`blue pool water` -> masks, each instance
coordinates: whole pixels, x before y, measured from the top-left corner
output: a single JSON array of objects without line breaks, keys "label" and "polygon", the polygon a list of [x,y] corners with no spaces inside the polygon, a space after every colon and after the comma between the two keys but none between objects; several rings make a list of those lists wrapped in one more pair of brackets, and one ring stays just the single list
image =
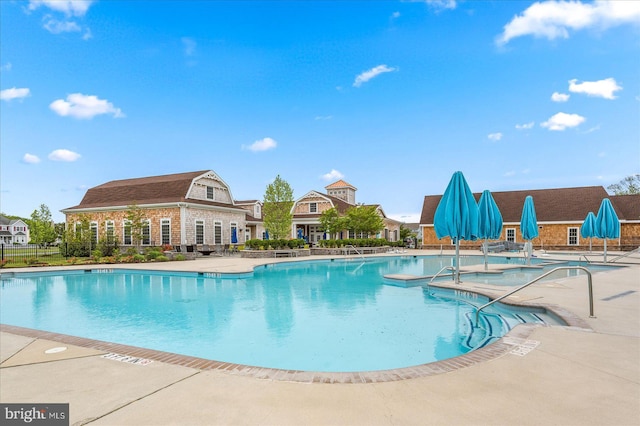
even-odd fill
[{"label": "blue pool water", "polygon": [[0,322],[8,324],[235,363],[274,368],[319,371],[361,371],[400,368],[454,357],[490,343],[521,322],[561,323],[543,311],[525,311],[497,306],[481,315],[481,328],[471,326],[475,308],[489,300],[484,297],[451,290],[417,287],[408,288],[385,285],[382,278],[384,274],[405,273],[423,274],[427,269],[444,267],[451,259],[404,256],[369,260],[292,262],[258,267],[253,273],[230,275],[99,269],[62,273],[2,274],[0,294]]}]

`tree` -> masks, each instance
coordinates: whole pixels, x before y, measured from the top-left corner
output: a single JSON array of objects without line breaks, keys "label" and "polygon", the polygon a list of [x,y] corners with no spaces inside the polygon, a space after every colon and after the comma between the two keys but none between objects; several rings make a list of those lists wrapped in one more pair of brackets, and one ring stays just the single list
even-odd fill
[{"label": "tree", "polygon": [[635,175],[631,175],[626,177],[621,181],[619,183],[608,186],[607,189],[615,195],[621,195],[640,194],[640,173]]},{"label": "tree", "polygon": [[405,227],[405,225],[401,223],[400,227],[400,231],[399,235],[401,240],[403,240],[407,238],[415,238],[416,234],[409,228]]},{"label": "tree", "polygon": [[290,238],[290,231],[293,217],[291,211],[294,203],[293,192],[289,184],[278,175],[272,183],[268,185],[264,196],[263,215],[264,225],[273,239]]},{"label": "tree", "polygon": [[357,235],[363,234],[369,236],[377,233],[384,229],[384,222],[381,216],[378,214],[376,206],[361,206],[350,207],[346,213],[346,219],[347,229],[352,231]]},{"label": "tree", "polygon": [[339,232],[346,228],[346,220],[343,216],[342,218],[339,213],[335,207],[329,209],[322,212],[319,221],[321,225],[322,229],[328,232],[330,236],[330,238],[334,236]]},{"label": "tree", "polygon": [[145,230],[148,224],[143,211],[140,207],[134,204],[128,206],[126,217],[127,219],[127,223],[126,227],[130,229],[132,244],[138,248],[140,245],[144,237]]},{"label": "tree", "polygon": [[28,219],[30,238],[32,243],[44,246],[55,242],[56,238],[56,233],[50,210],[45,204],[41,204],[39,209],[32,212],[30,221]]}]

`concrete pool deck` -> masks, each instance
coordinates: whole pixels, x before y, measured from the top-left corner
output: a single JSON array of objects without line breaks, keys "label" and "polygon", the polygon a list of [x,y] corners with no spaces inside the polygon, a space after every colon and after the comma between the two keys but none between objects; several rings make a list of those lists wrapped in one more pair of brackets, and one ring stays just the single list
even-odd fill
[{"label": "concrete pool deck", "polygon": [[[531,327],[521,351],[509,351],[485,361],[440,373],[401,380],[366,383],[308,383],[247,376],[223,369],[209,370],[156,361],[147,364],[102,357],[107,351],[5,331],[0,333],[0,403],[70,403],[70,424],[123,425],[152,425],[165,424],[188,425],[358,425],[489,424],[640,425],[640,260],[637,256],[624,259],[627,267],[593,274],[595,318],[589,318],[587,281],[584,276],[555,279],[536,284],[511,297],[512,301],[557,305],[578,316],[590,329],[575,327]],[[242,259],[238,257],[215,257],[191,261],[121,266],[127,268],[208,272],[243,272],[274,259]],[[463,282],[461,288],[500,296],[512,288]],[[402,255],[439,254],[433,251],[410,250]],[[45,350],[67,346],[65,351],[44,354]],[[577,261],[578,254],[552,256]],[[479,254],[475,251],[461,254]]]}]

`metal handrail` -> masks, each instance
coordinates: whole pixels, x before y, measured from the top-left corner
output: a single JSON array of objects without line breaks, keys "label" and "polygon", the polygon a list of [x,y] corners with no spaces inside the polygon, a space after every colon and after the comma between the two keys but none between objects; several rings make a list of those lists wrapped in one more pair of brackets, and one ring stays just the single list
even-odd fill
[{"label": "metal handrail", "polygon": [[582,270],[586,272],[588,276],[589,304],[590,314],[590,318],[596,318],[594,315],[593,301],[592,280],[592,276],[591,271],[584,267],[580,266],[564,266],[555,268],[550,271],[541,275],[525,284],[502,296],[489,302],[477,309],[476,314],[476,324],[478,323],[480,311],[489,306],[517,292],[551,274],[559,270],[568,270],[573,269]]},{"label": "metal handrail", "polygon": [[364,261],[364,257],[363,254],[358,251],[355,246],[351,245],[345,245],[343,249],[346,253],[345,254],[346,257],[349,253],[350,252],[346,251],[348,248],[352,248]]},{"label": "metal handrail", "polygon": [[619,259],[626,257],[634,253],[639,252],[640,252],[640,247],[638,247],[638,248],[624,254],[618,256],[610,260],[609,262],[614,262]]},{"label": "metal handrail", "polygon": [[[445,266],[434,275],[431,279],[429,283],[430,284],[444,271],[448,269],[453,271],[456,269],[452,266]],[[454,274],[452,274],[452,281],[454,278]]]},{"label": "metal handrail", "polygon": [[587,263],[591,263],[591,261],[586,257],[587,256],[583,254],[581,255],[580,256],[578,260],[580,261],[584,256],[584,260],[585,259]]}]

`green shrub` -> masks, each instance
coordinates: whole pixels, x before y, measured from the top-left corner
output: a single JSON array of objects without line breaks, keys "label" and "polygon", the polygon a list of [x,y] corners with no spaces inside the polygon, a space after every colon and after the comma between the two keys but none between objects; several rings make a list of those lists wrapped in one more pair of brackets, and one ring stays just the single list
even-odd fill
[{"label": "green shrub", "polygon": [[97,249],[96,249],[92,251],[91,256],[93,259],[97,260],[103,257],[103,254],[101,250]]},{"label": "green shrub", "polygon": [[163,255],[160,255],[155,258],[155,260],[158,262],[165,262],[169,261],[169,258],[167,256]]},{"label": "green shrub", "polygon": [[182,254],[178,254],[173,257],[173,259],[176,261],[182,261],[186,260],[186,257]]}]

